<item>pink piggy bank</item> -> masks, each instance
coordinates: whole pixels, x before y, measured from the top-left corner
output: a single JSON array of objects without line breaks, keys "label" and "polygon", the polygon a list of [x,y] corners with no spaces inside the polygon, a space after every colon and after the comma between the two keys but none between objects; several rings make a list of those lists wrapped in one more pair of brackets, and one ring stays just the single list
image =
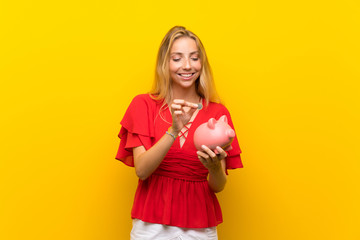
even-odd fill
[{"label": "pink piggy bank", "polygon": [[227,151],[232,149],[231,144],[235,135],[235,131],[228,125],[228,121],[226,115],[222,115],[218,121],[213,118],[209,119],[209,121],[200,125],[194,132],[194,143],[197,150],[202,150],[200,146],[204,145],[211,149],[217,154],[216,147],[219,146],[223,148],[223,149]]}]

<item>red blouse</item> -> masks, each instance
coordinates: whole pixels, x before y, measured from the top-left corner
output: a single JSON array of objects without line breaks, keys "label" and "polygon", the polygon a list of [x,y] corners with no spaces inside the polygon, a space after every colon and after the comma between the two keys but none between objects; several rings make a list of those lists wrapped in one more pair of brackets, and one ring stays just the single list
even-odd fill
[{"label": "red blouse", "polygon": [[[210,102],[208,106],[199,111],[190,128],[185,142],[181,148],[179,138],[177,138],[160,165],[146,180],[139,180],[131,213],[131,217],[147,222],[156,223],[187,228],[202,228],[215,226],[222,222],[222,215],[219,203],[214,192],[210,189],[207,179],[208,171],[198,159],[193,141],[193,133],[198,126],[213,117],[217,119],[223,115],[227,116],[229,125],[234,128],[228,111],[223,105]],[[135,97],[129,106],[121,122],[122,127],[118,136],[121,140],[116,158],[129,166],[134,166],[132,148],[143,145],[147,149],[151,148],[165,133],[172,123],[172,117],[168,107],[161,109],[162,102],[151,99],[147,93]],[[241,151],[236,136],[232,143],[232,150],[227,152],[226,165],[227,169],[243,168],[240,156]]]}]

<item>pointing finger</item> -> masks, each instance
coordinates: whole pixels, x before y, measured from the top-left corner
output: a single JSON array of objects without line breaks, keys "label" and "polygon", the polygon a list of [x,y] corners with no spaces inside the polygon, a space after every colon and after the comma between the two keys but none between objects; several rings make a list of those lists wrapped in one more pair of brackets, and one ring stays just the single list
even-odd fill
[{"label": "pointing finger", "polygon": [[184,104],[185,102],[185,100],[181,99],[175,99],[174,98],[173,103],[178,104]]},{"label": "pointing finger", "polygon": [[197,108],[198,110],[198,104],[189,102],[185,102],[185,105],[192,108],[196,110]]},{"label": "pointing finger", "polygon": [[174,98],[173,103],[178,104],[183,106],[187,106],[193,108],[199,108],[199,104],[188,102],[182,99],[175,99]]},{"label": "pointing finger", "polygon": [[172,104],[171,107],[173,109],[181,110],[181,105],[176,104]]}]

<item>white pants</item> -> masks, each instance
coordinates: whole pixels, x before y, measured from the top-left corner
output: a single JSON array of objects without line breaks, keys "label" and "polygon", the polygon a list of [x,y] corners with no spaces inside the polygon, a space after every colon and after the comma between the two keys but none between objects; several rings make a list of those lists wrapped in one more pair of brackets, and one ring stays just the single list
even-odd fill
[{"label": "white pants", "polygon": [[130,240],[218,240],[217,231],[216,227],[204,228],[182,228],[173,226],[169,226],[160,224],[150,223],[144,222],[138,219],[133,219],[133,227],[130,236]]}]

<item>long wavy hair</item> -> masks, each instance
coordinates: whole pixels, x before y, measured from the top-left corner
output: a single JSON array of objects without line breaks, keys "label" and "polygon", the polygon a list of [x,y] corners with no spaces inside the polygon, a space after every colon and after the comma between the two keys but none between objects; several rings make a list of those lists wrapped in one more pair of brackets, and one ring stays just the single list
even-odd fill
[{"label": "long wavy hair", "polygon": [[205,100],[206,105],[210,102],[221,102],[215,88],[212,71],[203,45],[199,38],[192,32],[188,30],[182,26],[175,26],[169,30],[161,42],[157,57],[156,63],[156,67],[154,83],[152,88],[150,92],[151,97],[156,100],[164,100],[164,104],[169,103],[173,100],[172,87],[172,81],[170,77],[169,65],[170,59],[170,50],[175,40],[184,37],[188,37],[192,39],[196,42],[199,52],[200,59],[202,67],[201,72],[199,78],[195,81],[195,85],[196,93]]}]

